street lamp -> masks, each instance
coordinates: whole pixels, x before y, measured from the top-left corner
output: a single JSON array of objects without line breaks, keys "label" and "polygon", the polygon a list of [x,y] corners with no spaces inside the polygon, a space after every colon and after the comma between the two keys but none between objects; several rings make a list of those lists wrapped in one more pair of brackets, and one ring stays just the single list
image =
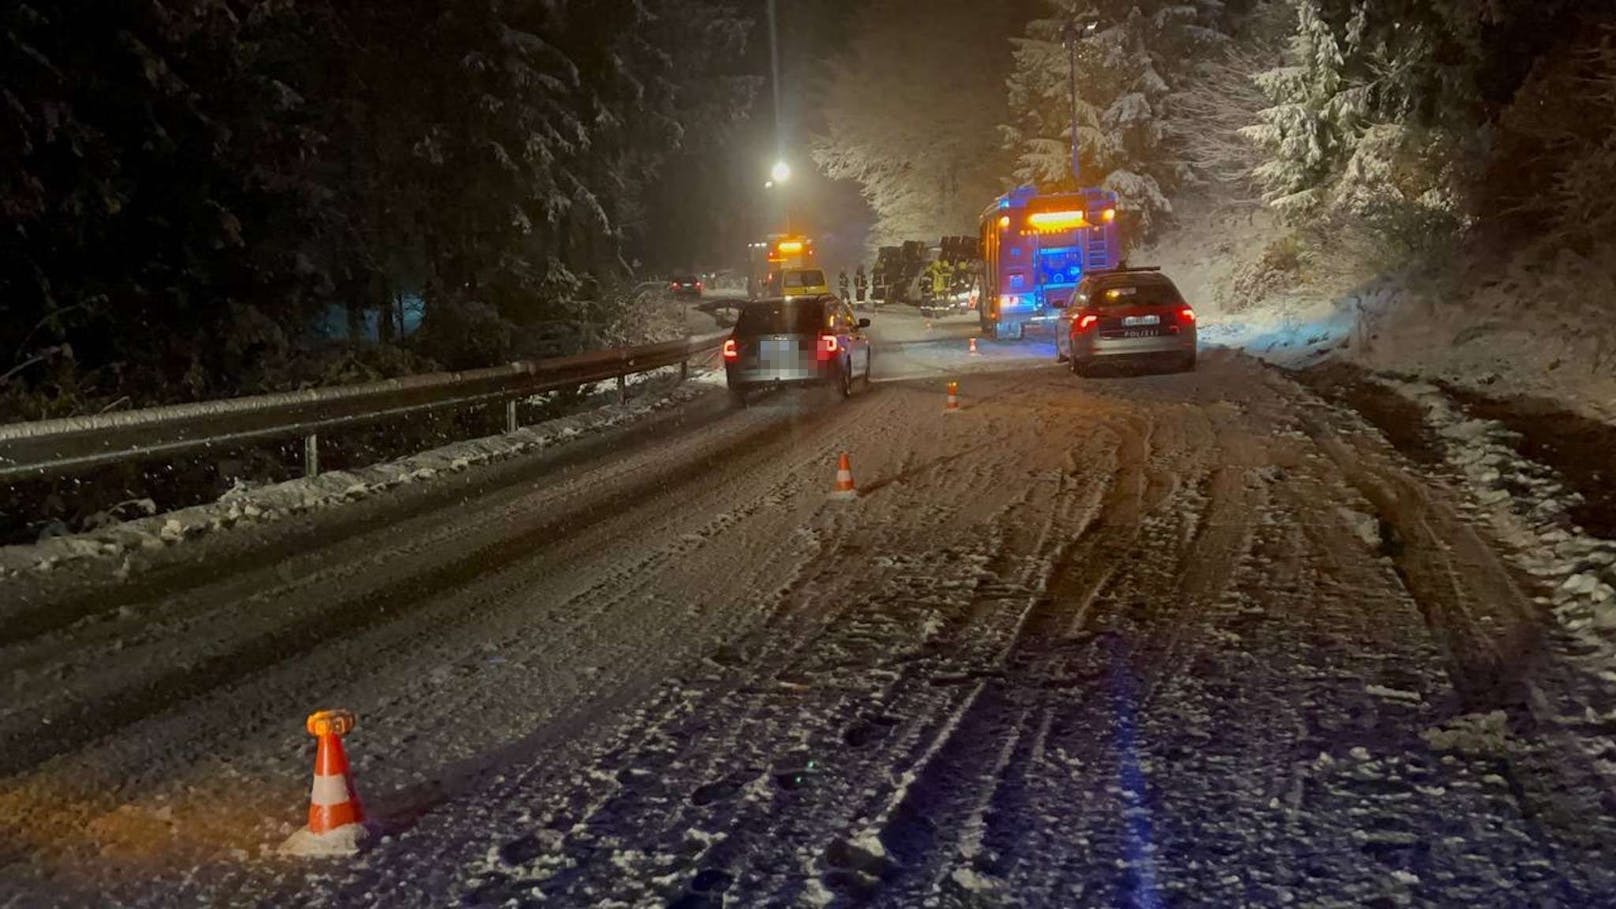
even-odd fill
[{"label": "street lamp", "polygon": [[1080,167],[1079,132],[1078,127],[1079,113],[1077,87],[1077,65],[1078,49],[1081,41],[1091,36],[1098,28],[1099,22],[1090,16],[1068,21],[1062,31],[1063,44],[1069,53],[1069,87],[1071,111],[1071,170],[1075,182],[1081,186]]},{"label": "street lamp", "polygon": [[783,183],[789,180],[792,174],[790,166],[783,160],[778,160],[773,166],[771,170],[772,183]]}]

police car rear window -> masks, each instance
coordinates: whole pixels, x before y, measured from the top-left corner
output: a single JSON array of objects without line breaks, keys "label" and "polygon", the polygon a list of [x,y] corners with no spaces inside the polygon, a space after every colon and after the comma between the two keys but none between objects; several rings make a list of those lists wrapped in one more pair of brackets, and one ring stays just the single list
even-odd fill
[{"label": "police car rear window", "polygon": [[1091,290],[1087,303],[1089,307],[1099,308],[1129,306],[1166,306],[1177,305],[1182,302],[1175,288],[1171,285],[1161,282],[1142,283],[1112,286]]}]

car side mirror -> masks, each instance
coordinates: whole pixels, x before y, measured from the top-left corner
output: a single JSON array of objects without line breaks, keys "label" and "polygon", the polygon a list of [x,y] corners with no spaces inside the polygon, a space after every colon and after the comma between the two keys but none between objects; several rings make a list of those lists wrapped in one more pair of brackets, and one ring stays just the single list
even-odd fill
[{"label": "car side mirror", "polygon": [[857,323],[859,328],[868,328],[871,324],[871,320],[868,318],[860,318]]}]

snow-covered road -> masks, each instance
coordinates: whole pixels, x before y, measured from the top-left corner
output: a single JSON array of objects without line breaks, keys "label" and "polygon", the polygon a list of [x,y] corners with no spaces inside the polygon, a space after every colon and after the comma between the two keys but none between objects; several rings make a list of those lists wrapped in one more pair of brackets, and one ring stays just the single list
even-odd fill
[{"label": "snow-covered road", "polygon": [[[1080,380],[1051,365],[1047,345],[985,345],[976,359],[964,354],[972,323],[876,312],[877,384],[847,403],[783,394],[736,412],[715,392],[624,430],[326,512],[196,543],[196,558],[123,585],[89,589],[66,578],[30,592],[31,609],[76,608],[87,616],[72,627],[5,637],[0,649],[0,904],[563,905],[1281,905],[1609,905],[1609,814],[1534,735],[1522,678],[1540,644],[1542,618],[1453,489],[1420,473],[1363,422],[1248,358],[1212,353],[1197,373]],[[355,860],[307,862],[271,855],[305,810],[312,749],[302,717],[327,705],[354,709],[360,724],[348,741],[360,791],[387,834]],[[838,451],[850,452],[861,495],[851,503],[828,498]],[[963,411],[943,413],[944,379],[960,380]]]}]

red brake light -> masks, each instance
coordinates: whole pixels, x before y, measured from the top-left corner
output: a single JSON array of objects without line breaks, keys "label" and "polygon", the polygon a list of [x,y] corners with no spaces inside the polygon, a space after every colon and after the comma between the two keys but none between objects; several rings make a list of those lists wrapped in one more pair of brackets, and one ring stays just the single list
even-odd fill
[{"label": "red brake light", "polygon": [[1196,318],[1193,309],[1186,305],[1181,307],[1178,313],[1178,319],[1181,324],[1190,325],[1195,324]]},{"label": "red brake light", "polygon": [[839,340],[837,336],[827,334],[820,336],[820,342],[818,348],[818,359],[821,361],[830,360],[839,350]]},{"label": "red brake light", "polygon": [[1080,316],[1074,325],[1075,332],[1082,332],[1092,327],[1099,321],[1099,316],[1092,314],[1084,314]]},{"label": "red brake light", "polygon": [[734,360],[738,359],[737,341],[733,338],[729,338],[724,341],[722,349],[722,355],[725,360]]}]

